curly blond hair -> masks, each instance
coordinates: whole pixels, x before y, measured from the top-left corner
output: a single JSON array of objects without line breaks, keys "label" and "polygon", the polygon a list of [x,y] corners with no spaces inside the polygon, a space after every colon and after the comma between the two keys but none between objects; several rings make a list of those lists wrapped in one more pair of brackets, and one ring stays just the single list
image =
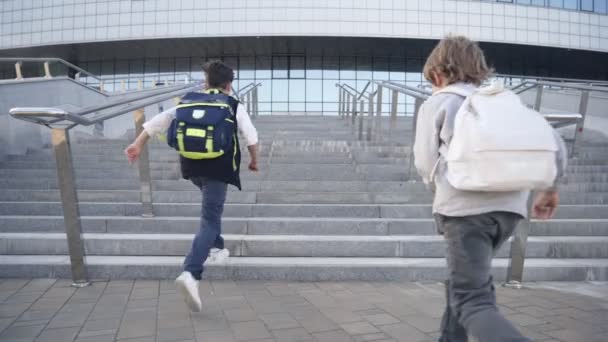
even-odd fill
[{"label": "curly blond hair", "polygon": [[447,81],[447,85],[459,82],[471,83],[479,86],[484,81],[493,73],[493,69],[488,67],[486,62],[485,55],[477,43],[463,36],[447,36],[439,42],[428,57],[423,69],[424,77],[433,84],[433,75],[443,76]]}]

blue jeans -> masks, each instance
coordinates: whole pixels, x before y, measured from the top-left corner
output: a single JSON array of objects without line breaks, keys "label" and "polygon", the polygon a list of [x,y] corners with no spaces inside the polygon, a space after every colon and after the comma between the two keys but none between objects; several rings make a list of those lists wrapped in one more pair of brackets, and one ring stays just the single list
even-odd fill
[{"label": "blue jeans", "polygon": [[210,249],[214,247],[220,249],[224,249],[224,241],[221,235],[221,220],[227,193],[227,183],[202,177],[200,178],[192,178],[191,181],[202,191],[202,210],[201,215],[200,228],[193,241],[191,249],[184,262],[184,270],[190,272],[196,280],[200,280],[203,272],[203,264],[208,257]]},{"label": "blue jeans", "polygon": [[446,308],[441,324],[441,333],[440,342],[466,342],[470,336],[481,342],[489,341],[498,342],[527,342],[531,341],[518,332],[515,327],[500,314],[496,305],[495,291],[491,274],[491,262],[495,253],[500,247],[512,234],[522,217],[514,213],[502,212],[493,212],[484,214],[459,217],[448,217],[436,214],[437,229],[444,235],[447,245],[447,261],[449,276],[446,285]]}]

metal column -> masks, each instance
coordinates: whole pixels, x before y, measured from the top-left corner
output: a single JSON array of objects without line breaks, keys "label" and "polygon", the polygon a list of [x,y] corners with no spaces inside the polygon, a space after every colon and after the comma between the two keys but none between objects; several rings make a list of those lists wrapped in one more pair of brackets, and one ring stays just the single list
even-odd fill
[{"label": "metal column", "polygon": [[85,262],[85,256],[84,243],[81,236],[82,231],[75,181],[68,130],[65,128],[53,128],[51,132],[51,140],[54,151],[56,162],[58,181],[64,216],[64,220],[66,235],[70,257],[73,286],[78,287],[84,287],[90,285],[88,278]]},{"label": "metal column", "polygon": [[[527,218],[521,221],[515,230],[510,248],[509,264],[507,270],[507,281],[504,286],[518,289],[522,288],[523,276],[526,251],[527,245],[527,241],[530,230],[531,223],[530,218],[530,211]],[[528,204],[529,212],[532,205],[533,197],[533,193],[530,193],[528,200]]]},{"label": "metal column", "polygon": [[374,121],[374,101],[373,96],[370,95],[368,99],[368,120],[367,135],[366,139],[367,141],[371,141],[372,140]]},{"label": "metal column", "polygon": [[381,118],[382,114],[383,88],[379,85],[377,89],[376,118],[376,128],[375,126],[377,138],[381,138],[382,124]]},{"label": "metal column", "polygon": [[252,91],[252,113],[253,117],[257,117],[258,115],[259,106],[258,101],[258,92],[257,85]]},{"label": "metal column", "polygon": [[340,119],[343,119],[343,91],[341,88],[337,88],[339,89],[339,100],[338,111],[338,115]]},{"label": "metal column", "polygon": [[579,139],[581,138],[584,130],[584,127],[589,100],[590,93],[589,89],[585,91],[582,91],[579,106],[579,112],[582,116],[581,120],[578,121],[575,130],[573,141],[571,145],[570,151],[570,156],[574,156],[577,152],[577,147]]},{"label": "metal column", "polygon": [[391,110],[391,114],[389,130],[389,136],[395,128],[396,124],[397,115],[398,107],[398,95],[399,95],[398,91],[394,90],[393,89],[392,95]]},{"label": "metal column", "polygon": [[421,106],[424,100],[420,98],[415,98],[414,109],[412,120],[412,136],[410,140],[411,145],[410,148],[409,164],[408,171],[408,180],[412,180],[412,171],[414,164],[414,156],[413,149],[415,141],[415,135],[417,123],[418,113]]},{"label": "metal column", "polygon": [[[354,126],[355,122],[355,118],[357,110],[357,99],[355,95],[351,95],[352,101],[352,123]],[[362,114],[362,111],[361,112]]]},{"label": "metal column", "polygon": [[[363,130],[364,110],[364,100],[361,100],[360,103],[360,110],[358,124],[358,140],[362,140],[363,138]],[[353,119],[354,121],[354,116]]]},{"label": "metal column", "polygon": [[[152,182],[150,169],[149,154],[147,145],[145,145],[141,151],[138,163],[138,167],[141,189],[142,216],[147,217],[153,217],[154,213],[152,201]],[[139,136],[143,131],[143,124],[145,121],[144,109],[139,109],[134,112],[134,116],[136,136]]]},{"label": "metal column", "polygon": [[533,107],[535,111],[540,111],[541,107],[543,91],[544,87],[543,85],[537,85],[537,90],[534,107]]}]

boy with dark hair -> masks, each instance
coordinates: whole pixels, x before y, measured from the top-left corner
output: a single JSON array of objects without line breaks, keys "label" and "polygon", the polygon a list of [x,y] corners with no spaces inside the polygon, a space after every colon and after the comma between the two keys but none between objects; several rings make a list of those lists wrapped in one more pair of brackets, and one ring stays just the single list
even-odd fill
[{"label": "boy with dark hair", "polygon": [[[233,125],[237,127],[230,132],[233,136],[228,139],[218,139],[231,148],[225,151],[215,152],[213,146],[214,127],[206,126],[199,128],[186,129],[186,140],[183,131],[179,145],[181,170],[184,178],[189,180],[201,190],[203,201],[200,228],[194,239],[191,249],[184,262],[184,271],[176,280],[176,285],[182,294],[191,310],[197,312],[203,308],[197,287],[203,272],[203,263],[209,258],[219,261],[228,257],[230,253],[224,247],[224,242],[221,236],[221,219],[226,197],[228,183],[241,188],[239,173],[240,169],[240,149],[236,129],[244,136],[251,159],[248,170],[258,171],[257,162],[258,135],[243,105],[231,97],[234,74],[233,70],[221,61],[210,61],[203,66],[206,77],[204,96],[214,100],[213,104],[203,103],[197,108],[195,103],[172,108],[159,114],[144,124],[144,130],[124,152],[132,164],[137,160],[143,147],[151,136],[165,133],[175,126],[177,110],[182,110],[180,117],[193,121],[212,115],[211,111],[222,106],[232,114],[218,124]],[[206,144],[197,141],[210,143],[203,152],[193,152],[184,150],[195,145],[199,147]],[[192,141],[198,142],[190,145],[187,138],[190,129],[193,133]],[[192,94],[188,94],[181,100],[184,102]],[[186,121],[178,124],[187,125]]]}]

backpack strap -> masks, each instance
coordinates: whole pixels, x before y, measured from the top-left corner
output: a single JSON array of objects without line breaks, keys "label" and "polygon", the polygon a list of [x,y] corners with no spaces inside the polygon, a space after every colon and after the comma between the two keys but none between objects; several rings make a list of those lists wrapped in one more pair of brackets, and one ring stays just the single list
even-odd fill
[{"label": "backpack strap", "polygon": [[471,91],[471,90],[461,87],[454,85],[450,85],[436,92],[435,94],[447,93],[454,94],[461,96],[466,98],[467,97],[475,93],[476,89]]}]

